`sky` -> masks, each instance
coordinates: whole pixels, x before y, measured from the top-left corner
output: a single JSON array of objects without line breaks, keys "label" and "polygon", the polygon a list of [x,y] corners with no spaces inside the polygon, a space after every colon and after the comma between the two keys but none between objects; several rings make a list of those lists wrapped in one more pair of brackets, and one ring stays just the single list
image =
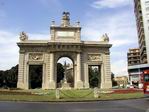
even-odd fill
[{"label": "sky", "polygon": [[5,70],[9,69],[17,64],[18,64],[19,54],[19,49],[16,44],[19,40],[19,32],[25,31],[29,37],[29,39],[35,39],[50,40],[50,25],[52,20],[55,20],[56,24],[59,25],[61,20],[63,10],[70,12],[71,24],[76,24],[77,21],[80,21],[82,29],[81,36],[82,41],[99,41],[103,34],[107,33],[110,39],[110,43],[113,44],[112,48],[110,49],[111,53],[111,71],[115,74],[120,76],[123,75],[127,75],[127,53],[130,48],[138,48],[138,41],[137,34],[136,25],[133,7],[133,0],[0,0],[0,70]]}]

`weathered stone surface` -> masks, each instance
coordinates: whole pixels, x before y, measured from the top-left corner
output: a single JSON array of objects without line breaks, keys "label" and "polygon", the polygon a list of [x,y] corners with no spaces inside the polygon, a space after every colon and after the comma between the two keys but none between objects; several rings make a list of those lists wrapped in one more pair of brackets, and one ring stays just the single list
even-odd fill
[{"label": "weathered stone surface", "polygon": [[81,41],[81,28],[78,22],[76,26],[74,26],[70,25],[68,17],[70,15],[65,13],[65,15],[63,15],[63,19],[61,25],[59,26],[55,25],[55,23],[51,25],[51,40],[29,40],[27,35],[24,34],[24,33],[20,36],[26,36],[25,39],[22,37],[21,41],[17,43],[20,49],[19,62],[19,69],[18,82],[17,87],[20,88],[25,89],[29,89],[29,65],[43,65],[42,89],[56,89],[57,87],[56,78],[57,80],[57,70],[56,66],[58,59],[65,56],[65,57],[69,57],[73,61],[74,67],[73,69],[74,73],[74,88],[79,89],[85,88],[89,88],[89,74],[88,70],[90,65],[95,65],[100,66],[101,74],[101,81],[100,87],[103,88],[112,88],[111,77],[110,58],[110,54],[109,50],[112,45],[107,42],[109,42],[109,38],[106,34],[102,40],[103,41]]},{"label": "weathered stone surface", "polygon": [[55,96],[56,94],[56,99],[60,99],[60,90],[58,89],[56,89]]},{"label": "weathered stone surface", "polygon": [[98,88],[94,88],[94,98],[99,98],[99,89]]}]

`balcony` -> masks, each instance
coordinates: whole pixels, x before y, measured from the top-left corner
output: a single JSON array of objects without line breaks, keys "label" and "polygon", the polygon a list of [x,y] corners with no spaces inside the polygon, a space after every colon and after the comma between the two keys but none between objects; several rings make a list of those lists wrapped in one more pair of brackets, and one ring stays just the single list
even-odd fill
[{"label": "balcony", "polygon": [[141,54],[146,53],[146,46],[144,45],[143,44],[140,50],[140,55],[143,55]]},{"label": "balcony", "polygon": [[140,44],[140,48],[144,47],[145,45],[146,47],[145,40],[143,39]]},{"label": "balcony", "polygon": [[141,41],[141,40],[145,38],[144,32],[142,28],[142,32],[141,30],[140,34],[138,34],[139,40],[140,43]]}]

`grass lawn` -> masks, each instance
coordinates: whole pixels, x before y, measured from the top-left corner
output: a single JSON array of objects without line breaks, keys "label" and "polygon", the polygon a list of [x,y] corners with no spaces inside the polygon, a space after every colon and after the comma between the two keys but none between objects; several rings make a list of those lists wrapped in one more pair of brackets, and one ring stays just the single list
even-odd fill
[{"label": "grass lawn", "polygon": [[99,93],[99,98],[94,98],[93,89],[89,89],[85,90],[60,90],[60,99],[56,99],[55,94],[55,90],[0,90],[0,101],[40,101],[44,102],[53,101],[79,101],[96,100],[106,100],[123,99],[138,98],[142,98],[143,96],[143,92],[136,92],[124,94],[122,93]]}]

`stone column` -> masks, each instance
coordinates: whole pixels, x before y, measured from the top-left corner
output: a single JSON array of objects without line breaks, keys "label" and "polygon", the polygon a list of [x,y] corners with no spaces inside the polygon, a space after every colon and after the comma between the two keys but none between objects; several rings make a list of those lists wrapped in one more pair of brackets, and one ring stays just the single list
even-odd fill
[{"label": "stone column", "polygon": [[111,67],[110,62],[110,55],[108,53],[104,53],[106,54],[103,54],[103,58],[102,71],[103,72],[102,75],[103,78],[101,79],[103,79],[102,84],[102,88],[112,88],[111,74],[111,69],[110,65]]},{"label": "stone column", "polygon": [[43,64],[43,71],[46,71],[44,72],[43,73],[44,78],[44,82],[42,88],[43,89],[49,89],[49,85],[50,75],[50,54],[49,53],[45,53],[44,63],[46,64]]},{"label": "stone column", "polygon": [[77,75],[76,79],[77,77],[76,82],[76,88],[80,89],[83,88],[83,83],[81,77],[81,54],[79,52],[77,55],[77,74],[75,75]]},{"label": "stone column", "polygon": [[46,87],[47,83],[46,85],[47,81],[46,82],[47,78],[46,74],[47,76],[46,71],[46,65],[47,64],[43,63],[42,68],[42,89],[49,89]]},{"label": "stone column", "polygon": [[20,53],[19,56],[19,60],[18,73],[18,77],[17,88],[25,89],[24,88],[24,57],[25,57],[24,53]]},{"label": "stone column", "polygon": [[28,59],[29,55],[28,57],[29,54],[25,54],[24,63],[24,89],[29,89],[30,87],[29,88],[30,84],[30,81],[29,76],[30,78],[29,73],[29,68]]},{"label": "stone column", "polygon": [[29,70],[29,66],[27,62],[25,62],[25,67],[24,72],[25,76],[24,80],[25,80],[24,84],[24,88],[27,89],[31,88],[30,87],[30,81]]},{"label": "stone column", "polygon": [[50,76],[49,85],[49,89],[55,89],[56,88],[56,84],[54,76],[54,66],[55,68],[54,63],[54,53],[50,53]]},{"label": "stone column", "polygon": [[101,67],[101,84],[100,88],[104,88],[105,79],[105,75],[104,64],[102,62]]},{"label": "stone column", "polygon": [[106,73],[105,77],[106,81],[105,79],[106,83],[106,88],[112,88],[111,74],[111,68],[110,59],[110,55],[111,54],[107,53],[105,55],[105,61],[106,65],[105,68],[106,66],[105,70],[106,68]]},{"label": "stone column", "polygon": [[89,88],[89,77],[88,68],[88,64],[84,63],[84,86],[85,88]]}]

